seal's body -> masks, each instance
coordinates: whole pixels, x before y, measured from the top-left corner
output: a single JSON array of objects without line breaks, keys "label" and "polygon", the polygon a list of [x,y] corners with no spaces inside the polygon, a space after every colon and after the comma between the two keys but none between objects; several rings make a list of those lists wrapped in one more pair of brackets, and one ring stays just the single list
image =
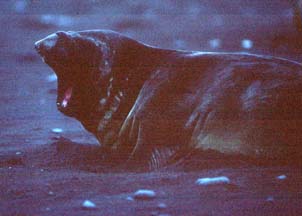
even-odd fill
[{"label": "seal's body", "polygon": [[77,32],[57,32],[35,43],[36,48],[46,62],[58,75],[58,109],[65,114],[76,118],[91,132],[97,137],[101,144],[119,153],[119,158],[139,163],[148,162],[151,167],[158,167],[177,155],[190,149],[213,150],[227,154],[240,154],[261,159],[285,159],[293,157],[301,158],[302,127],[302,65],[296,62],[274,57],[237,53],[216,53],[164,50],[146,45],[112,31],[93,30]]}]

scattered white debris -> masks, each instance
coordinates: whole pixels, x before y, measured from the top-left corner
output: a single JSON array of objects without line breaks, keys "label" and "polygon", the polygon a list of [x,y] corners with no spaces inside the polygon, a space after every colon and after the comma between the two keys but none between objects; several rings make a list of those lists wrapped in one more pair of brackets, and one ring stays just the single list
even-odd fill
[{"label": "scattered white debris", "polygon": [[63,131],[63,129],[59,128],[53,128],[52,131],[54,133],[62,133]]},{"label": "scattered white debris", "polygon": [[47,76],[46,80],[49,82],[53,82],[57,81],[57,77],[55,73],[52,74]]},{"label": "scattered white debris", "polygon": [[275,201],[274,200],[274,197],[272,196],[268,196],[270,197],[267,197],[266,201],[271,202]]},{"label": "scattered white debris", "polygon": [[284,180],[288,177],[285,175],[280,175],[276,177],[278,180]]},{"label": "scattered white debris", "polygon": [[246,49],[251,49],[253,46],[253,42],[251,40],[247,39],[243,39],[241,42],[241,46]]},{"label": "scattered white debris", "polygon": [[230,183],[230,179],[229,178],[224,176],[219,176],[221,177],[207,178],[201,178],[197,179],[195,183],[198,185],[211,185],[224,184],[228,184]]},{"label": "scattered white debris", "polygon": [[19,151],[15,153],[17,155],[21,155],[23,153]]},{"label": "scattered white debris", "polygon": [[134,194],[134,198],[137,199],[145,200],[154,199],[156,195],[157,194],[153,191],[152,190],[140,189],[141,190],[137,190]]},{"label": "scattered white debris", "polygon": [[221,47],[221,40],[216,38],[214,39],[209,40],[209,44],[211,48],[216,49]]},{"label": "scattered white debris", "polygon": [[82,203],[82,207],[86,209],[95,209],[96,207],[96,206],[93,202],[89,200],[86,200]]}]

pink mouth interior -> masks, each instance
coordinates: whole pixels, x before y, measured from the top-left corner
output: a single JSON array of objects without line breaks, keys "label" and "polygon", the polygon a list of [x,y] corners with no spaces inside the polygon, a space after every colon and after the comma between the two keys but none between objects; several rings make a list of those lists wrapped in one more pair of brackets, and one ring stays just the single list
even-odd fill
[{"label": "pink mouth interior", "polygon": [[66,108],[67,107],[69,102],[72,95],[72,87],[70,87],[65,91],[64,96],[62,103],[61,102],[62,107]]}]

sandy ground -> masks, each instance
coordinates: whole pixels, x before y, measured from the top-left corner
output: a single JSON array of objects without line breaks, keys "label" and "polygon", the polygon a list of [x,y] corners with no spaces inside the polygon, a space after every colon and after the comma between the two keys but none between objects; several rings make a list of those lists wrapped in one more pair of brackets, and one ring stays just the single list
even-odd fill
[{"label": "sandy ground", "polygon": [[[188,49],[214,51],[241,51],[274,55],[302,61],[301,46],[292,21],[292,9],[287,1],[281,0],[249,0],[176,1],[116,1],[71,0],[61,1],[11,0],[1,1],[0,30],[0,97],[1,101],[0,112],[0,215],[6,216],[13,215],[171,215],[300,215],[302,211],[302,173],[300,167],[259,165],[242,162],[229,163],[228,159],[219,161],[209,158],[182,167],[174,166],[147,173],[138,173],[127,171],[110,171],[102,163],[102,152],[96,140],[75,120],[65,117],[55,109],[56,83],[53,79],[53,73],[39,58],[32,47],[35,41],[57,30],[77,30],[103,28],[113,29],[150,44],[166,48]],[[196,185],[195,181],[200,177],[227,176],[230,180],[230,184],[207,186]],[[157,194],[153,199],[139,200],[133,198],[135,191],[141,189],[151,189]],[[93,209],[82,208],[84,200],[89,200],[97,206]],[[243,39],[248,39],[245,48],[241,45]],[[62,129],[58,133],[55,129]]]}]

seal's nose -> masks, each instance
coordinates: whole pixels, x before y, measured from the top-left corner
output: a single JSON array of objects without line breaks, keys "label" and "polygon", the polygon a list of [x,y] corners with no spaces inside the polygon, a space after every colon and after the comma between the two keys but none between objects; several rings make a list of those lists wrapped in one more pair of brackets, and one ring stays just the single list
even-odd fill
[{"label": "seal's nose", "polygon": [[35,43],[34,45],[36,50],[40,55],[42,52],[43,48],[43,44],[41,40],[40,40],[36,42]]},{"label": "seal's nose", "polygon": [[36,50],[40,50],[39,49],[40,44],[38,40],[37,43],[36,41],[34,45]]}]

